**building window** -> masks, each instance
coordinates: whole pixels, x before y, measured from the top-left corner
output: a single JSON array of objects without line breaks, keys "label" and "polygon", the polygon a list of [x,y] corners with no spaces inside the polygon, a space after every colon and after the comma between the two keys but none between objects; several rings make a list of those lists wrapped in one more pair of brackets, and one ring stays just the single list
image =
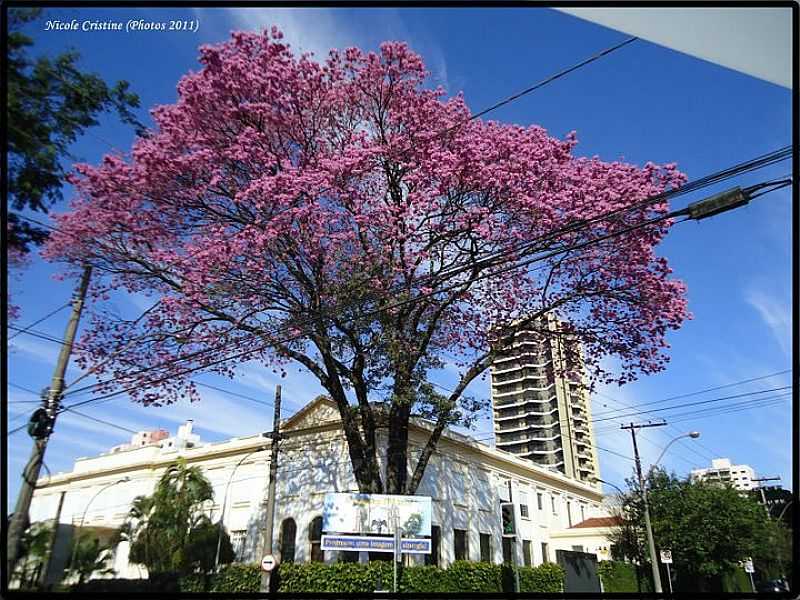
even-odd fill
[{"label": "building window", "polygon": [[489,533],[480,533],[480,552],[481,558],[479,559],[483,562],[492,562],[491,538]]},{"label": "building window", "polygon": [[230,539],[236,562],[244,562],[244,555],[247,530],[233,530],[230,535]]},{"label": "building window", "polygon": [[528,500],[527,494],[520,492],[519,496],[520,514],[521,518],[529,519]]},{"label": "building window", "polygon": [[581,521],[585,521],[585,506],[583,505],[582,504],[580,508],[581,514]]},{"label": "building window", "polygon": [[454,529],[454,560],[468,560],[468,539],[466,530]]},{"label": "building window", "polygon": [[425,564],[429,566],[439,566],[439,555],[440,545],[441,531],[439,526],[433,525],[431,529],[431,554],[424,555],[425,557]]},{"label": "building window", "polygon": [[523,548],[523,560],[525,566],[532,566],[531,547],[531,541],[527,540],[522,540]]},{"label": "building window", "polygon": [[548,544],[542,541],[541,545],[542,555],[542,559],[543,563],[545,563],[550,562],[548,546]]},{"label": "building window", "polygon": [[296,527],[295,521],[291,518],[286,518],[281,525],[280,561],[284,563],[293,563],[295,559],[295,549]]},{"label": "building window", "polygon": [[572,548],[573,551],[578,552],[584,552],[584,547],[581,545],[573,545]]},{"label": "building window", "polygon": [[537,503],[538,509],[539,511],[543,510],[543,497],[542,493],[537,493]]},{"label": "building window", "polygon": [[310,554],[310,558],[311,562],[324,562],[324,552],[321,548],[321,541],[323,520],[321,516],[316,516],[311,522],[309,530]]},{"label": "building window", "polygon": [[571,504],[572,503],[568,501],[566,504],[568,521],[568,527],[572,527],[571,505]]},{"label": "building window", "polygon": [[551,504],[552,512],[553,516],[558,514],[557,509],[557,505],[556,498],[555,496],[551,496]]}]

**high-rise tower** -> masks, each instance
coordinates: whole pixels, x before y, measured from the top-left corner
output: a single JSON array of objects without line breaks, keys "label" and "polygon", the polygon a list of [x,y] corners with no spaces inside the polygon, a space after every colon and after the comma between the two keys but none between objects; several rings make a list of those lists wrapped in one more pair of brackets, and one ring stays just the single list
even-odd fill
[{"label": "high-rise tower", "polygon": [[[518,331],[491,368],[491,390],[497,448],[516,454],[546,468],[558,471],[571,478],[592,483],[592,479],[599,476],[599,471],[591,419],[590,400],[579,342],[557,333],[559,321],[554,317],[549,316],[541,322],[551,333],[545,334],[529,330]],[[571,376],[562,375],[566,371],[571,371]]]}]

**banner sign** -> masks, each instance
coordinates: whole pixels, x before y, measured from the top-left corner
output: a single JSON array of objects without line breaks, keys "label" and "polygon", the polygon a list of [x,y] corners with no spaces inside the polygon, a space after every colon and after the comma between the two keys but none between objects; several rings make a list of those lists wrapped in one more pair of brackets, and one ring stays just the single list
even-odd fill
[{"label": "banner sign", "polygon": [[431,536],[431,525],[432,503],[430,496],[393,495],[350,493],[326,493],[323,508],[323,531],[329,533],[358,534],[371,534],[384,535],[393,533],[393,524],[397,518],[402,536],[411,538]]},{"label": "banner sign", "polygon": [[[383,552],[394,553],[394,539],[389,537],[346,536],[335,535],[322,535],[321,550],[338,550]],[[402,539],[400,547],[401,553],[416,554],[431,554],[431,539]]]}]

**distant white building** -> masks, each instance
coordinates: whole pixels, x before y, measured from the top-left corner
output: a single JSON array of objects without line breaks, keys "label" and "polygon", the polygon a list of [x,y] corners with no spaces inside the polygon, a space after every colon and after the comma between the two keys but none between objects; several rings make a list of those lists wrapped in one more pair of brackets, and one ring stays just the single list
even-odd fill
[{"label": "distant white building", "polygon": [[742,491],[747,491],[758,488],[757,482],[753,482],[756,477],[754,470],[748,465],[732,465],[730,459],[726,458],[720,458],[718,459],[713,459],[711,468],[701,469],[692,469],[691,474],[692,480],[704,480],[729,484],[736,489]]},{"label": "distant white building", "polygon": [[[583,543],[566,544],[559,534],[590,518],[607,516],[599,488],[545,468],[507,452],[493,448],[453,432],[443,434],[417,493],[432,497],[433,555],[414,559],[445,567],[455,559],[484,560],[499,563],[513,554],[516,563],[535,565],[556,559],[555,550]],[[214,501],[206,509],[213,522],[221,519],[230,535],[239,561],[252,562],[261,558],[260,540],[266,497],[270,441],[260,434],[214,443],[201,443],[187,422],[174,438],[157,439],[154,443],[124,448],[92,458],[77,459],[73,470],[40,480],[31,505],[31,522],[57,521],[59,526],[52,560],[47,570],[46,582],[58,582],[69,554],[73,533],[85,515],[84,527],[115,529],[122,525],[135,496],[151,493],[162,472],[179,457],[201,468],[214,486]],[[309,561],[368,560],[367,553],[320,550],[323,499],[327,492],[359,491],[351,469],[338,410],[334,402],[320,396],[281,424],[285,439],[281,442],[273,545],[280,561]],[[133,578],[147,576],[144,568],[128,562],[128,544],[124,541],[116,547],[113,566],[117,577]],[[410,427],[410,462],[414,464],[432,428],[428,422],[414,419]],[[515,537],[503,536],[501,501],[507,501],[510,488],[517,528]],[[385,448],[386,430],[378,430]]]}]

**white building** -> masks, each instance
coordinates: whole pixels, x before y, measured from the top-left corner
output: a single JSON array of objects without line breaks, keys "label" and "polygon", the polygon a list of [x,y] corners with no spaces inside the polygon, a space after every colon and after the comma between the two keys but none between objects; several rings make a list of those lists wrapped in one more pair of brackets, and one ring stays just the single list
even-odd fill
[{"label": "white building", "polygon": [[742,491],[747,491],[758,488],[758,483],[753,481],[756,477],[754,470],[748,465],[732,465],[730,459],[726,458],[721,458],[717,459],[713,459],[711,468],[701,469],[693,469],[690,477],[694,480],[702,479],[710,481],[730,484],[736,489]]},{"label": "white building", "polygon": [[[554,561],[558,533],[593,517],[606,516],[599,489],[453,432],[443,434],[417,493],[432,496],[433,554],[427,560],[444,567],[457,558],[503,562],[503,552],[515,552],[517,562],[536,565],[546,560]],[[259,434],[215,443],[169,444],[169,438],[155,444],[135,447],[77,460],[73,470],[40,481],[31,506],[31,522],[59,519],[54,555],[47,572],[47,582],[58,581],[69,553],[73,531],[82,523],[87,527],[119,528],[136,496],[151,493],[164,470],[179,457],[201,467],[215,488],[214,504],[207,509],[214,522],[222,515],[240,561],[251,562],[261,557],[260,541],[268,474],[269,440]],[[324,495],[328,492],[358,491],[352,472],[337,407],[331,400],[320,396],[281,424],[285,439],[281,442],[273,545],[280,560],[309,561],[368,560],[367,554],[320,551],[321,518]],[[517,525],[517,537],[503,540],[500,504],[510,485]],[[116,547],[114,566],[118,577],[134,578],[147,575],[144,568],[128,563],[127,541]],[[425,421],[416,420],[410,426],[410,463],[414,464],[432,428]],[[182,427],[184,441],[191,428]]]}]

